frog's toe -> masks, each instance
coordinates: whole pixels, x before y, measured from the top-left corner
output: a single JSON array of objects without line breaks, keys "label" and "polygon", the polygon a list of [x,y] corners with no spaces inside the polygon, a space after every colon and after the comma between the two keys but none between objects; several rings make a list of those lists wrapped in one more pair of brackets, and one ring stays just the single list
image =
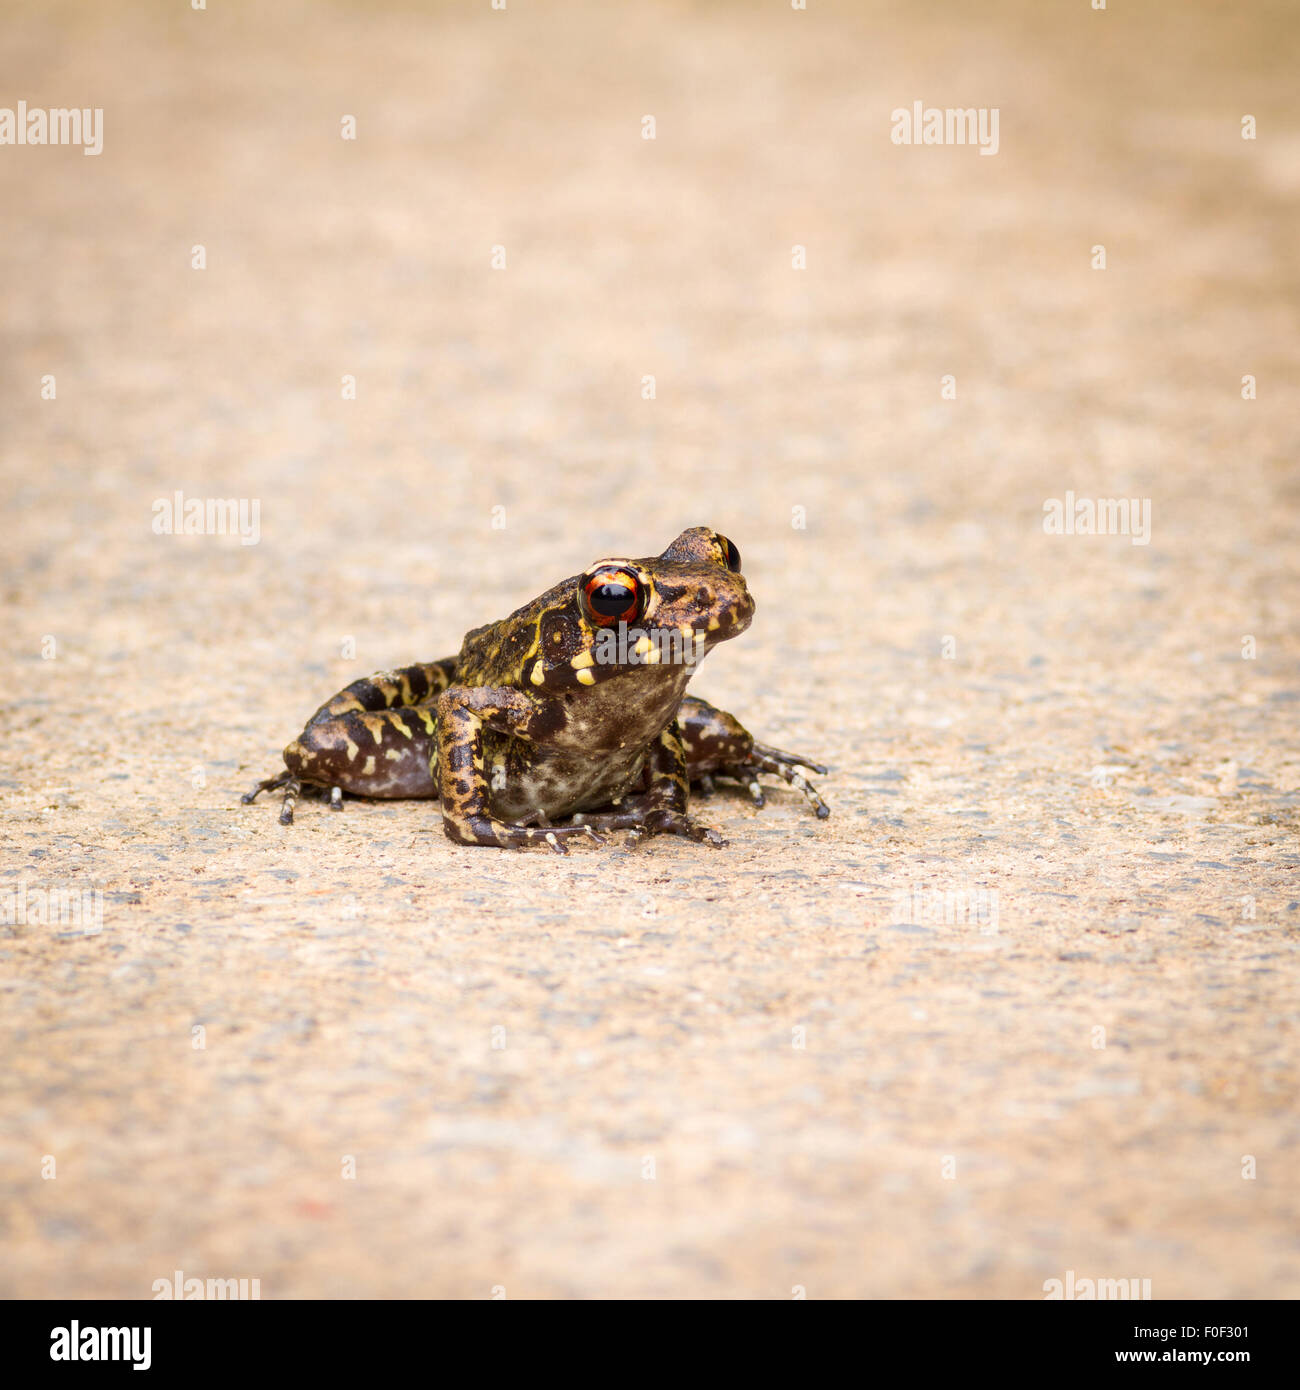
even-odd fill
[{"label": "frog's toe", "polygon": [[265,791],[274,790],[284,785],[290,780],[291,774],[286,770],[273,777],[261,780],[248,792],[239,797],[242,804],[249,804],[255,801],[256,797]]},{"label": "frog's toe", "polygon": [[650,834],[665,833],[677,835],[719,848],[724,847],[726,842],[719,832],[712,828],[704,825],[685,813],[665,809],[650,812],[646,818],[645,825]]},{"label": "frog's toe", "polygon": [[802,767],[825,769],[787,754],[776,756],[756,743],[746,762],[727,765],[720,770],[721,775],[734,779],[746,787],[756,808],[765,806],[765,796],[758,779],[759,772],[777,776],[803,794],[811,804],[814,812],[820,820],[830,816],[830,809],[813,785],[798,769]]},{"label": "frog's toe", "polygon": [[574,834],[579,834],[599,845],[608,843],[591,825],[550,827],[546,822],[542,831],[532,831],[533,835],[540,833],[544,836],[545,842],[557,853],[568,854],[565,839]]},{"label": "frog's toe", "polygon": [[505,848],[522,848],[544,844],[557,853],[567,853],[564,841],[577,836],[600,843],[605,843],[591,826],[574,824],[554,826],[538,826],[520,822],[506,822],[486,815],[449,816],[444,809],[444,829],[449,838],[462,845],[493,845]]},{"label": "frog's toe", "polygon": [[716,830],[703,825],[687,814],[669,809],[637,809],[603,813],[574,815],[574,822],[611,831],[627,831],[625,847],[632,848],[642,840],[658,834],[673,834],[718,847],[724,846],[726,842]]},{"label": "frog's toe", "polygon": [[[789,767],[803,767],[819,775],[827,775],[829,767],[756,741],[752,745],[751,758],[758,763],[773,763]],[[767,767],[763,770],[773,771],[772,767]]]},{"label": "frog's toe", "polygon": [[293,824],[295,802],[302,789],[302,783],[298,778],[290,776],[287,780],[278,823],[285,826]]},{"label": "frog's toe", "polygon": [[751,755],[751,765],[761,770],[780,777],[790,785],[802,793],[811,804],[815,814],[820,820],[830,816],[830,809],[813,784],[798,771],[798,766],[814,766],[806,763],[783,763],[764,755],[755,754]]},{"label": "frog's toe", "polygon": [[766,803],[765,793],[757,777],[754,773],[738,769],[735,774],[740,781],[745,785],[753,803],[757,809],[762,809]]}]

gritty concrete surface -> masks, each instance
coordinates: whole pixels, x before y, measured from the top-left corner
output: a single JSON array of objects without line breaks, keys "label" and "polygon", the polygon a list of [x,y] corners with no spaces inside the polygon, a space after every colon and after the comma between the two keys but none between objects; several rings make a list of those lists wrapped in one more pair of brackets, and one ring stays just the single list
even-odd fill
[{"label": "gritty concrete surface", "polygon": [[[1297,223],[1300,183],[1296,16],[1287,5],[937,5],[519,4],[474,6],[7,4],[1,104],[102,106],[104,151],[0,147],[1,435],[5,508],[0,1025],[0,1294],[148,1297],[156,1278],[258,1277],[263,1296],[760,1296],[1041,1296],[1052,1277],[1150,1278],[1153,1296],[1300,1295],[1298,1049]],[[321,700],[361,673],[454,652],[462,635],[606,552],[653,552],[694,523],[736,539],[759,610],[751,632],[713,654],[692,686],[769,740],[828,761],[826,824],[781,790],[763,812],[721,793],[706,808],[727,849],[664,841],[555,856],[453,847],[429,803],[301,805],[295,827],[237,801]],[[913,103],[999,108],[1000,150],[892,145],[890,111]],[[260,540],[154,534],[153,505],[175,493],[259,502]],[[1065,497],[1150,499],[1151,538],[1045,534],[1043,502]],[[57,890],[102,894],[102,930],[60,909]]]}]

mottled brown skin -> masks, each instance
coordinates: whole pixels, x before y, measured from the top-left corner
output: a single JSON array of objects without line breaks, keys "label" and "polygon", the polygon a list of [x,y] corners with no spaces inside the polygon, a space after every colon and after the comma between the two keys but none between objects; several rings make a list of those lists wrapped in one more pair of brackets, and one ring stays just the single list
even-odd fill
[{"label": "mottled brown skin", "polygon": [[[511,846],[545,843],[560,851],[574,835],[600,840],[599,830],[629,831],[633,839],[668,832],[721,846],[721,837],[688,814],[690,786],[712,791],[715,775],[745,784],[757,806],[765,804],[758,773],[775,774],[804,793],[820,818],[830,811],[797,768],[826,769],[759,743],[731,716],[684,692],[703,655],[748,627],[754,610],[734,545],[708,528],[691,528],[656,558],[604,560],[549,590],[502,621],[470,631],[456,657],[359,679],[322,706],[284,753],[286,772],[260,783],[243,799],[251,802],[263,789],[285,788],[281,823],[291,823],[295,799],[304,785],[329,790],[332,808],[341,809],[343,792],[367,797],[440,799],[446,833],[459,843]],[[638,607],[620,630],[597,605],[617,604],[632,595]]]}]

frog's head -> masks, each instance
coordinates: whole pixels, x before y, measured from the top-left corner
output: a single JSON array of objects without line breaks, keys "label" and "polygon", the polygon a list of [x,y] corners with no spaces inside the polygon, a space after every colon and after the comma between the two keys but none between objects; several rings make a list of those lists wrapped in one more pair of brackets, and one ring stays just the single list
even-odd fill
[{"label": "frog's head", "polygon": [[717,644],[743,632],[752,620],[755,606],[740,570],[741,558],[734,543],[709,528],[697,527],[683,532],[660,556],[639,559],[603,558],[549,595],[538,625],[536,650],[526,681],[540,692],[572,691],[636,673],[656,686],[684,688],[696,665]]}]

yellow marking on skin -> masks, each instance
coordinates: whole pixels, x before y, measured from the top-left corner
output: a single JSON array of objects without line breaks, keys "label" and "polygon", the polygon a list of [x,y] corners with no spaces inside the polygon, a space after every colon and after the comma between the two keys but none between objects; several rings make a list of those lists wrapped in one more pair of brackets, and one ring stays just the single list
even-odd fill
[{"label": "yellow marking on skin", "polygon": [[404,673],[401,678],[401,691],[404,705],[410,705],[413,701],[413,695],[408,676]]},{"label": "yellow marking on skin", "polygon": [[643,657],[643,664],[650,665],[659,664],[662,656],[662,652],[660,648],[655,648]]},{"label": "yellow marking on skin", "polygon": [[657,610],[660,602],[660,596],[651,576],[641,571],[637,571],[638,577],[647,595],[643,620],[649,620]]},{"label": "yellow marking on skin", "polygon": [[413,737],[412,731],[408,727],[399,717],[395,716],[390,721],[391,725],[399,731],[402,735],[408,739]]},{"label": "yellow marking on skin", "polygon": [[589,687],[597,682],[593,672],[588,669],[581,669],[577,671],[577,681]]},{"label": "yellow marking on skin", "polygon": [[362,770],[364,775],[369,775],[374,773],[376,766],[375,756],[371,755],[367,758]]},{"label": "yellow marking on skin", "polygon": [[359,747],[349,738],[345,740],[346,751],[349,761],[355,761],[359,754]]},{"label": "yellow marking on skin", "polygon": [[542,661],[539,658],[534,664],[530,677],[531,683],[538,686],[542,685],[544,678],[544,669]]},{"label": "yellow marking on skin", "polygon": [[404,750],[394,749],[389,749],[385,751],[385,759],[391,761],[399,761],[404,755]]},{"label": "yellow marking on skin", "polygon": [[720,626],[720,620],[715,616],[709,618],[708,625],[708,630],[713,631],[717,630]]},{"label": "yellow marking on skin", "polygon": [[[541,641],[542,636],[540,623],[534,623],[532,627],[531,640],[526,650],[519,652],[517,656],[520,669],[524,667],[530,659],[536,656],[540,657]],[[502,648],[498,645],[498,654]]]},{"label": "yellow marking on skin", "polygon": [[436,728],[436,724],[433,715],[422,709],[416,711],[422,722],[426,733],[433,734]]},{"label": "yellow marking on skin", "polygon": [[362,721],[376,744],[382,744],[385,736],[386,722],[376,714],[371,714],[364,717]]},{"label": "yellow marking on skin", "polygon": [[652,642],[648,635],[643,634],[638,640],[633,649],[638,656],[643,656],[652,648]]},{"label": "yellow marking on skin", "polygon": [[580,670],[594,665],[595,659],[593,653],[589,650],[584,650],[571,658],[570,664],[575,669]]}]

